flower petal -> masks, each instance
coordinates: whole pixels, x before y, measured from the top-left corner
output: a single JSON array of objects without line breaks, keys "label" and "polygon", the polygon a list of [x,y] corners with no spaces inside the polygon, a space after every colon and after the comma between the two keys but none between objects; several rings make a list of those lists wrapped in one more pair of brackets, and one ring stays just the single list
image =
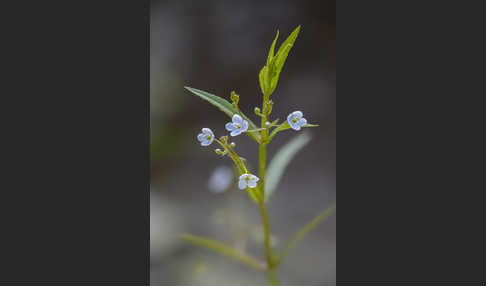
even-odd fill
[{"label": "flower petal", "polygon": [[233,123],[236,123],[241,124],[243,119],[242,118],[240,115],[236,114],[234,114],[232,118]]},{"label": "flower petal", "polygon": [[306,125],[307,124],[307,120],[305,118],[301,118],[298,123],[301,127]]},{"label": "flower petal", "polygon": [[257,182],[258,180],[259,182],[259,178],[257,176],[250,174],[249,177],[250,175],[250,180],[253,181]]},{"label": "flower petal", "polygon": [[241,130],[240,129],[236,129],[234,130],[229,134],[234,137],[235,136],[237,136],[241,134]]},{"label": "flower petal", "polygon": [[249,180],[247,185],[249,186],[247,187],[254,188],[257,186],[257,182],[253,180]]},{"label": "flower petal", "polygon": [[295,123],[292,121],[293,117],[289,120],[288,121],[288,122],[291,128],[295,130],[300,130],[300,125],[299,127],[298,122]]},{"label": "flower petal", "polygon": [[303,117],[303,113],[300,111],[295,111],[291,113],[293,114],[293,116],[299,119]]},{"label": "flower petal", "polygon": [[209,146],[212,142],[212,140],[205,140],[201,142],[201,146]]},{"label": "flower petal", "polygon": [[204,141],[207,136],[206,134],[200,133],[199,135],[198,133],[197,139],[202,142],[203,141]]},{"label": "flower petal", "polygon": [[244,189],[246,188],[247,184],[245,180],[240,179],[239,183],[238,184],[239,189],[243,190]]},{"label": "flower petal", "polygon": [[293,115],[293,113],[290,113],[287,118],[287,122],[288,120],[289,124],[294,116]]},{"label": "flower petal", "polygon": [[248,174],[242,174],[239,178],[239,180],[244,180],[250,175]]},{"label": "flower petal", "polygon": [[244,120],[243,120],[241,128],[241,132],[244,132],[248,130],[248,121]]},{"label": "flower petal", "polygon": [[230,122],[226,124],[225,127],[227,131],[233,131],[235,128],[234,124],[231,122]]},{"label": "flower petal", "polygon": [[210,139],[207,141],[209,142],[208,145],[212,144],[212,143],[214,140],[214,135],[212,135]]},{"label": "flower petal", "polygon": [[205,134],[209,134],[213,135],[213,131],[211,129],[207,128],[204,128],[200,130]]}]

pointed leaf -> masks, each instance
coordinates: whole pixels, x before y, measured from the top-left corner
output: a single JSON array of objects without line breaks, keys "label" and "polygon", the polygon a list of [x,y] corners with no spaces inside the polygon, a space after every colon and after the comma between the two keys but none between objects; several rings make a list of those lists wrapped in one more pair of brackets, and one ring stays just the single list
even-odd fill
[{"label": "pointed leaf", "polygon": [[277,53],[277,54],[281,52],[283,48],[284,48],[289,44],[292,46],[294,43],[300,31],[301,26],[300,25],[295,29],[293,31],[282,44],[280,47],[278,52]]},{"label": "pointed leaf", "polygon": [[267,71],[268,67],[266,66],[264,66],[261,70],[259,74],[259,79],[260,87],[263,95],[264,94],[265,96],[267,88],[266,87],[265,77],[264,75]]},{"label": "pointed leaf", "polygon": [[274,192],[287,166],[300,149],[301,149],[311,140],[311,136],[306,133],[302,133],[302,134],[294,138],[280,149],[274,157],[270,163],[265,178],[265,201]]},{"label": "pointed leaf", "polygon": [[276,55],[271,60],[269,65],[271,73],[270,74],[270,84],[269,93],[272,94],[276,87],[278,82],[279,76],[287,58],[290,50],[292,47],[300,31],[300,26],[298,26],[287,38],[282,44],[279,49]]},{"label": "pointed leaf", "polygon": [[275,38],[273,42],[269,51],[269,53],[267,59],[267,67],[270,63],[270,62],[274,56],[274,51],[275,47],[279,34],[279,30],[277,30],[277,33]]},{"label": "pointed leaf", "polygon": [[[194,94],[207,101],[212,104],[218,108],[231,118],[235,114],[240,114],[244,119],[248,121],[250,129],[257,129],[258,127],[245,115],[241,113],[238,113],[231,103],[226,100],[222,98],[204,91],[197,89],[185,86],[185,88]],[[250,132],[249,131],[248,135],[258,142],[259,134]]]},{"label": "pointed leaf", "polygon": [[230,246],[212,239],[186,234],[183,234],[179,237],[188,243],[208,249],[212,250],[222,255],[232,258],[237,261],[241,262],[256,269],[261,270],[266,269],[263,263],[250,256],[246,254],[236,250]]}]

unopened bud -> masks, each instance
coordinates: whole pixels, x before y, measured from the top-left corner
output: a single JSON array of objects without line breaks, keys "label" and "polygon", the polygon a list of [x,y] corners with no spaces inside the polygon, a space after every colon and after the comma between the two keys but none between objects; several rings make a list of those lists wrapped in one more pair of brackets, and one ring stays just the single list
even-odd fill
[{"label": "unopened bud", "polygon": [[274,104],[272,100],[271,99],[268,103],[268,109],[267,114],[270,114],[271,113],[273,108],[273,104]]},{"label": "unopened bud", "polygon": [[265,126],[268,127],[272,126],[271,125],[271,123],[267,121],[266,123],[265,121]]},{"label": "unopened bud", "polygon": [[235,142],[231,142],[229,146],[232,148],[236,147],[236,146]]},{"label": "unopened bud", "polygon": [[230,97],[233,103],[238,104],[239,100],[239,95],[236,94],[235,91],[231,91],[231,93]]},{"label": "unopened bud", "polygon": [[220,136],[220,141],[224,144],[226,144],[227,140],[228,140],[228,136],[222,136],[221,138]]},{"label": "unopened bud", "polygon": [[254,109],[255,114],[261,116],[261,112],[260,108],[256,107]]},{"label": "unopened bud", "polygon": [[223,155],[223,152],[219,149],[215,149],[215,153],[219,155]]}]

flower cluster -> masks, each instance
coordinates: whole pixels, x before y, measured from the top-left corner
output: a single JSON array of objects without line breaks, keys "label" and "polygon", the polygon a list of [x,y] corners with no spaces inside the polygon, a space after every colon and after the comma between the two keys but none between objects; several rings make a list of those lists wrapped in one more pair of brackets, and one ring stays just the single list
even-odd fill
[{"label": "flower cluster", "polygon": [[[234,114],[232,118],[232,122],[228,122],[225,126],[225,128],[233,138],[234,137],[248,131],[249,125],[248,121],[243,119],[239,114]],[[288,123],[287,128],[291,128],[297,131],[301,130],[301,128],[307,125],[307,120],[303,117],[303,113],[300,111],[294,111],[287,116],[287,121]],[[255,188],[259,179],[258,177],[252,174],[245,172],[239,178],[238,186],[241,190],[248,188]],[[202,146],[210,146],[215,139],[214,134],[210,128],[202,128],[201,133],[198,134],[197,138],[201,145]],[[219,149],[216,149],[216,154],[225,155],[229,153],[231,148],[235,148],[235,142],[227,144],[227,136],[223,137],[221,141],[216,140],[225,150],[224,152]],[[273,125],[267,122],[266,127],[269,128]]]}]

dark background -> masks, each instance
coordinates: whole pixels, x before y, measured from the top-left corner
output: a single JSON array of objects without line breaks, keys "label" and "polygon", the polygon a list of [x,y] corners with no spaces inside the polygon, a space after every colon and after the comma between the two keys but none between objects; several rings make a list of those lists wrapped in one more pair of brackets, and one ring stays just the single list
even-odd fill
[{"label": "dark background", "polygon": [[[185,232],[214,238],[244,249],[257,257],[262,258],[260,223],[258,210],[246,194],[233,188],[222,194],[213,194],[208,187],[208,180],[217,166],[232,166],[227,158],[221,158],[213,152],[215,145],[205,149],[198,144],[196,137],[202,127],[210,127],[218,137],[225,134],[224,125],[230,119],[214,107],[189,93],[182,86],[195,87],[228,99],[231,90],[235,90],[240,96],[240,107],[252,120],[257,121],[252,108],[261,105],[262,96],[258,84],[258,73],[266,61],[268,50],[277,30],[281,30],[278,46],[296,26],[303,26],[281,74],[279,84],[272,98],[275,103],[271,119],[279,118],[284,121],[287,114],[295,110],[302,110],[309,122],[320,124],[318,128],[308,129],[313,138],[291,163],[269,204],[269,212],[275,245],[280,248],[296,230],[336,200],[336,108],[335,1],[151,1],[150,105],[151,122],[151,285],[266,285],[262,274],[208,252],[183,243],[176,237],[180,233]],[[308,235],[282,265],[278,274],[283,285],[336,285],[336,228],[335,215]],[[245,135],[234,138],[239,154],[247,159],[254,167],[257,163],[257,145]],[[277,150],[297,133],[291,130],[279,134],[269,147],[269,160]]]},{"label": "dark background", "polygon": [[[0,280],[25,285],[42,282],[57,285],[73,284],[147,285],[149,276],[148,180],[149,148],[147,68],[148,56],[148,4],[143,1],[109,3],[84,1],[82,5],[48,2],[26,4],[22,2],[5,3],[5,22],[9,23],[4,38],[6,75],[3,110],[7,129],[3,130],[5,174],[2,179],[2,256],[9,266]],[[340,284],[351,285],[365,281],[377,285],[430,283],[436,285],[444,281],[462,285],[484,281],[483,268],[476,261],[483,256],[484,238],[481,231],[483,200],[479,199],[485,181],[479,168],[484,151],[482,105],[478,96],[485,89],[476,69],[484,60],[484,45],[481,41],[483,11],[479,6],[442,3],[438,12],[437,3],[420,1],[420,5],[355,1],[351,3],[339,3],[340,102],[339,126],[340,250]],[[159,140],[165,153],[152,153],[155,173],[152,196],[152,239],[152,282],[159,285],[262,285],[261,275],[207,253],[183,245],[174,238],[177,231],[188,231],[232,242],[230,229],[220,225],[222,220],[209,214],[234,201],[238,202],[229,213],[257,224],[255,209],[240,191],[209,196],[204,183],[218,161],[200,148],[195,148],[192,134],[177,151],[171,140]],[[315,139],[293,164],[270,205],[273,232],[285,240],[290,231],[333,197],[333,187],[315,184],[307,178],[332,180],[330,166],[334,166],[332,128],[312,129]],[[309,236],[284,265],[279,274],[285,285],[316,285],[335,284],[334,222],[332,218]],[[301,41],[314,18],[297,12],[310,5],[297,1],[271,25],[288,32],[299,22],[304,25]],[[191,128],[193,118],[198,117],[197,130],[204,124],[221,126],[223,117],[197,113],[186,121],[166,122],[159,116],[158,137],[178,138],[167,133],[167,126]],[[293,53],[282,76],[287,81],[276,90],[281,98],[289,97],[288,82],[296,76],[297,64],[312,55]],[[165,8],[184,16],[191,3],[178,2],[179,9],[166,3]],[[179,23],[162,30],[167,34],[176,26],[190,23],[183,17],[165,23]],[[306,103],[306,116],[322,120],[328,105],[321,104],[323,112],[311,115]],[[237,142],[243,153],[254,150],[243,137]],[[264,30],[267,49],[275,28],[258,26]],[[175,74],[188,75],[160,60],[158,67],[165,66]],[[177,91],[185,107],[193,105],[184,93]],[[261,249],[248,242],[248,250],[261,256]],[[258,89],[248,81],[242,80],[240,88]],[[206,15],[198,14],[197,20],[203,23]],[[333,97],[333,92],[321,94],[322,98]],[[290,138],[282,136],[276,146]],[[59,6],[70,13],[59,13]],[[293,48],[311,48],[312,44]],[[160,100],[159,109],[168,100]]]}]

